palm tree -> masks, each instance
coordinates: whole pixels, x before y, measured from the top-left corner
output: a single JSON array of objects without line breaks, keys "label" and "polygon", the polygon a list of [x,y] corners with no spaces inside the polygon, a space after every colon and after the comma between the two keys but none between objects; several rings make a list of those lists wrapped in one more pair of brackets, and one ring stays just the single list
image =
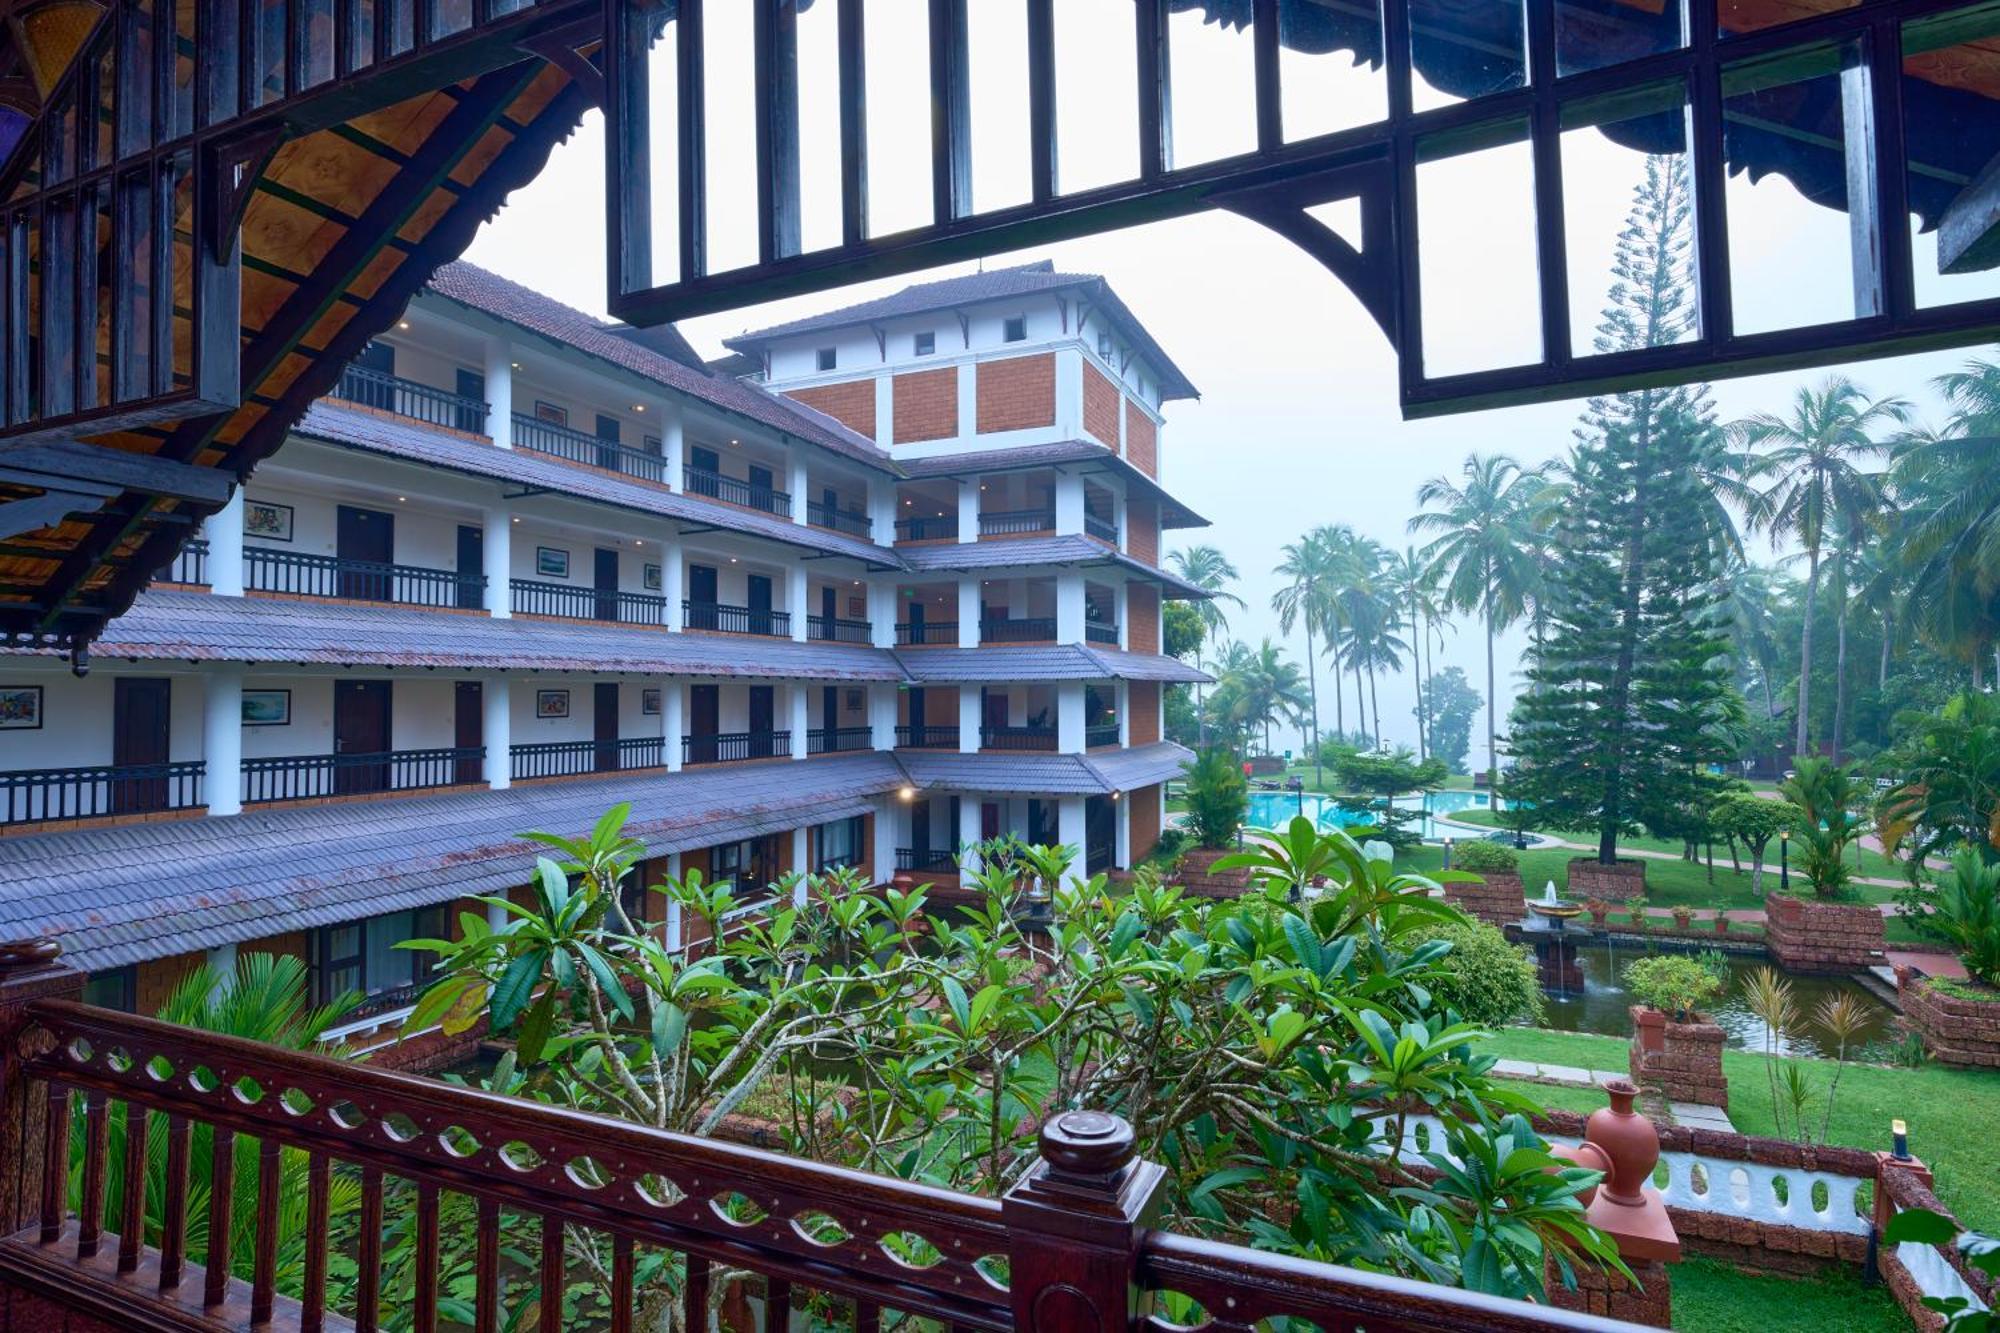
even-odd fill
[{"label": "palm tree", "polygon": [[1801,386],[1786,417],[1760,412],[1729,426],[1731,437],[1747,450],[1760,451],[1752,466],[1754,475],[1770,477],[1749,517],[1753,527],[1767,527],[1775,544],[1787,537],[1795,537],[1806,552],[1808,567],[1801,639],[1795,749],[1798,755],[1807,754],[1813,622],[1816,611],[1821,555],[1828,541],[1859,532],[1866,519],[1882,502],[1881,476],[1861,466],[1888,451],[1870,432],[1887,422],[1906,423],[1910,406],[1897,397],[1870,401],[1858,384],[1837,374],[1817,386]]},{"label": "palm tree", "polygon": [[[1210,545],[1197,545],[1186,549],[1169,552],[1168,562],[1183,580],[1209,595],[1196,603],[1196,611],[1202,625],[1203,635],[1196,648],[1196,669],[1205,669],[1203,659],[1206,643],[1227,629],[1228,621],[1221,604],[1226,601],[1241,609],[1247,605],[1241,597],[1227,590],[1228,585],[1240,577],[1239,571],[1218,548]],[[1196,708],[1201,744],[1206,745],[1206,714],[1202,707],[1202,694],[1197,687]]]},{"label": "palm tree", "polygon": [[1974,689],[1983,686],[1987,660],[2000,638],[2000,471],[1991,464],[2000,443],[2000,363],[1977,360],[1932,382],[1953,410],[1945,428],[1936,432],[1909,432],[1896,445],[1893,471],[1900,499],[1897,544],[1910,580],[1907,602],[1915,629],[1939,650],[1970,664]]},{"label": "palm tree", "polygon": [[1772,668],[1777,654],[1775,634],[1776,573],[1768,567],[1736,562],[1718,579],[1718,610],[1729,630],[1729,640],[1734,646],[1740,672],[1746,659],[1756,667],[1767,718],[1777,717],[1772,688]]},{"label": "palm tree", "polygon": [[1479,612],[1486,627],[1488,782],[1497,783],[1497,697],[1495,693],[1495,638],[1498,630],[1519,617],[1535,572],[1529,551],[1530,501],[1538,489],[1537,476],[1506,454],[1482,455],[1473,453],[1462,464],[1462,484],[1441,476],[1422,483],[1417,492],[1418,503],[1427,509],[1408,520],[1410,532],[1436,534],[1420,553],[1441,580],[1444,603],[1456,610]]},{"label": "palm tree", "polygon": [[1272,609],[1277,612],[1281,629],[1288,635],[1296,623],[1303,621],[1306,639],[1310,714],[1308,745],[1312,751],[1316,786],[1324,786],[1318,728],[1316,629],[1324,633],[1335,589],[1335,580],[1339,567],[1338,533],[1324,526],[1283,547],[1283,558],[1273,572],[1291,580],[1272,595]]},{"label": "palm tree", "polygon": [[1423,650],[1429,635],[1428,625],[1437,616],[1436,587],[1433,572],[1413,547],[1406,547],[1401,555],[1394,558],[1385,572],[1387,586],[1400,606],[1406,608],[1411,635],[1412,671],[1416,696],[1415,716],[1418,729],[1418,756],[1421,761],[1428,756],[1429,732],[1425,687],[1426,671]]}]

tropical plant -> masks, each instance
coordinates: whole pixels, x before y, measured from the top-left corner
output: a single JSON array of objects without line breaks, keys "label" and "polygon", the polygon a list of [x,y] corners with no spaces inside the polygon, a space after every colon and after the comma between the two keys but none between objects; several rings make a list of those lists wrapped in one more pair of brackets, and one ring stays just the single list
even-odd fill
[{"label": "tropical plant", "polygon": [[1683,955],[1656,955],[1636,960],[1626,967],[1625,986],[1642,1004],[1669,1014],[1679,1022],[1693,1021],[1700,1009],[1719,995],[1722,987],[1712,970],[1696,959]]},{"label": "tropical plant", "polygon": [[1187,809],[1184,825],[1200,847],[1213,850],[1228,847],[1235,841],[1247,815],[1248,805],[1248,786],[1246,778],[1229,751],[1211,746],[1197,755],[1185,768]]},{"label": "tropical plant", "polygon": [[1490,1027],[1518,1024],[1539,1025],[1545,1007],[1536,964],[1530,951],[1507,940],[1500,930],[1482,922],[1470,921],[1460,924],[1442,924],[1421,928],[1410,936],[1412,943],[1445,940],[1452,950],[1441,958],[1426,983],[1436,1002],[1463,1021]]},{"label": "tropical plant", "polygon": [[1864,826],[1857,812],[1861,804],[1861,789],[1851,769],[1819,756],[1802,756],[1795,762],[1795,773],[1780,786],[1781,793],[1799,809],[1796,844],[1800,871],[1817,897],[1836,900],[1847,894],[1853,873],[1845,855],[1847,848],[1861,833]]},{"label": "tropical plant", "polygon": [[1431,725],[1427,705],[1428,647],[1432,634],[1432,627],[1441,617],[1434,572],[1413,547],[1406,547],[1400,555],[1393,558],[1384,570],[1385,585],[1397,605],[1407,613],[1407,623],[1411,634],[1410,649],[1416,704],[1413,713],[1418,725],[1418,757],[1423,760],[1431,755]]},{"label": "tropical plant", "polygon": [[1902,715],[1898,720],[1905,732],[1903,740],[1887,757],[1886,764],[1902,777],[1877,804],[1877,822],[1885,853],[1893,854],[1908,845],[1907,869],[1913,881],[1929,857],[1960,847],[1969,848],[1987,862],[2000,861],[2000,700],[1981,692],[1965,692],[1954,697],[1935,713]]},{"label": "tropical plant", "polygon": [[1732,791],[1724,794],[1716,801],[1713,813],[1714,826],[1729,842],[1733,859],[1736,845],[1740,840],[1751,859],[1752,893],[1761,897],[1763,893],[1764,854],[1769,843],[1786,829],[1797,827],[1801,814],[1797,807],[1786,801],[1767,799],[1746,791]]},{"label": "tropical plant", "polygon": [[1304,624],[1310,705],[1307,747],[1313,756],[1316,786],[1324,786],[1319,755],[1316,630],[1323,639],[1326,635],[1340,559],[1340,535],[1331,528],[1320,528],[1283,548],[1283,558],[1273,573],[1289,580],[1272,595],[1272,609],[1278,614],[1281,630],[1289,635],[1296,624]]},{"label": "tropical plant", "polygon": [[1491,839],[1477,838],[1458,843],[1454,847],[1453,861],[1455,868],[1479,874],[1517,871],[1519,862],[1519,854],[1515,848]]},{"label": "tropical plant", "polygon": [[1449,775],[1440,760],[1417,761],[1409,749],[1400,747],[1391,752],[1347,750],[1338,756],[1334,772],[1342,793],[1339,803],[1342,810],[1367,821],[1381,838],[1400,848],[1417,845],[1421,838],[1405,826],[1420,812],[1397,804],[1398,797],[1438,789]]},{"label": "tropical plant", "polygon": [[[1887,1245],[1953,1246],[1968,1265],[1995,1280],[2000,1280],[2000,1238],[1972,1231],[1961,1231],[1954,1219],[1929,1209],[1913,1208],[1895,1211],[1881,1239]],[[1943,1333],[2000,1333],[2000,1314],[1961,1295],[1942,1296],[1921,1296],[1923,1308],[1944,1317]]]},{"label": "tropical plant", "polygon": [[1984,858],[1971,848],[1962,848],[1953,856],[1948,872],[1933,876],[1928,884],[1908,887],[1898,894],[1905,918],[1923,932],[1950,944],[1972,978],[1989,986],[2000,986],[2000,863]]},{"label": "tropical plant", "polygon": [[1443,761],[1450,772],[1465,772],[1470,743],[1472,721],[1485,701],[1470,685],[1461,667],[1448,666],[1426,678],[1424,711],[1430,731],[1430,754]]},{"label": "tropical plant", "polygon": [[[1216,546],[1198,545],[1168,553],[1168,564],[1178,576],[1208,595],[1193,602],[1194,612],[1199,618],[1203,633],[1195,648],[1195,665],[1204,668],[1204,647],[1227,629],[1228,620],[1222,604],[1230,603],[1241,609],[1247,607],[1242,598],[1229,590],[1229,585],[1240,577],[1238,570]],[[1201,744],[1206,745],[1206,716],[1198,694],[1196,704]]]},{"label": "tropical plant", "polygon": [[[1742,995],[1745,1006],[1763,1024],[1762,1047],[1776,1134],[1786,1136],[1783,1113],[1786,1102],[1781,1096],[1778,1070],[1781,1063],[1779,1056],[1785,1038],[1797,1029],[1800,1013],[1790,980],[1770,966],[1762,966],[1750,973],[1743,982]],[[1802,1136],[1801,1122],[1795,1117],[1794,1136]]]}]

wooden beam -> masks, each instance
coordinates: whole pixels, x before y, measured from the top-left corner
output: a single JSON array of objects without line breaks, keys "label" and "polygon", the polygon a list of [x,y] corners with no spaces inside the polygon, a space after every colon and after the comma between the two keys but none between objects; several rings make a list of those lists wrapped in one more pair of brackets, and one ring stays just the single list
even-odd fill
[{"label": "wooden beam", "polygon": [[1946,206],[1938,225],[1938,267],[1942,274],[1962,274],[2000,268],[2000,154],[1987,162],[1973,181]]},{"label": "wooden beam", "polygon": [[222,505],[229,496],[231,479],[210,469],[172,460],[77,441],[36,443],[0,449],[0,469],[46,477],[51,484],[94,483],[177,501]]}]

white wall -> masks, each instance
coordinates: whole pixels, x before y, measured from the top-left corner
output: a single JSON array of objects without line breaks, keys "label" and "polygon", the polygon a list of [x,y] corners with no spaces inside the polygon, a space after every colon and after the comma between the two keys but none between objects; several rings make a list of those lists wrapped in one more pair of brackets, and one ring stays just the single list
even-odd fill
[{"label": "white wall", "polygon": [[78,679],[66,669],[12,663],[0,667],[0,686],[42,686],[42,726],[38,729],[0,730],[0,772],[39,768],[104,766],[112,762],[115,680],[119,676],[166,677],[171,681],[169,728],[169,760],[178,762],[202,758],[203,687],[200,677],[191,673],[142,670],[115,672],[98,665],[86,678]]}]

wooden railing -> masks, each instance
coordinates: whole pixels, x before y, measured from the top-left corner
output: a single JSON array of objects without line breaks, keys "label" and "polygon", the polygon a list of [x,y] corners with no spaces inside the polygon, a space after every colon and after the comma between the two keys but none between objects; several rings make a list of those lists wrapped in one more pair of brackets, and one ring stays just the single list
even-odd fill
[{"label": "wooden railing", "polygon": [[485,576],[427,567],[349,559],[333,556],[252,546],[243,549],[246,586],[253,590],[300,596],[384,602],[418,606],[475,609],[484,604]]},{"label": "wooden railing", "polygon": [[789,518],[792,512],[792,497],[788,492],[709,470],[689,466],[683,470],[683,484],[686,494],[716,499],[739,506]]},{"label": "wooden railing", "polygon": [[597,589],[593,587],[519,578],[510,580],[512,608],[517,614],[600,621],[659,627],[667,624],[667,600],[656,594]]},{"label": "wooden railing", "polygon": [[866,726],[831,728],[812,728],[807,731],[807,755],[870,750],[873,744],[873,728]]},{"label": "wooden railing", "polygon": [[154,576],[154,582],[194,586],[208,586],[206,565],[209,543],[204,538],[192,538],[181,548],[177,555]]},{"label": "wooden railing", "polygon": [[1005,751],[1055,751],[1058,743],[1057,729],[1049,726],[999,726],[987,725],[980,729],[981,748],[990,750]]},{"label": "wooden railing", "polygon": [[203,760],[142,765],[117,765],[0,771],[0,826],[100,818],[194,808],[202,805]]},{"label": "wooden railing", "polygon": [[873,519],[867,512],[842,509],[837,506],[829,506],[819,501],[810,501],[807,508],[808,522],[812,525],[866,538],[871,538],[873,534]]},{"label": "wooden railing", "polygon": [[914,516],[898,520],[895,525],[897,539],[904,541],[922,541],[956,539],[959,532],[959,520],[956,514]]},{"label": "wooden railing", "polygon": [[510,770],[512,780],[523,780],[658,768],[664,765],[665,741],[659,736],[604,740],[582,740],[515,744],[510,747]]},{"label": "wooden railing", "polygon": [[792,753],[790,732],[782,730],[760,730],[682,736],[683,763],[692,765],[739,762],[750,760],[788,757]]},{"label": "wooden railing", "polygon": [[248,804],[397,791],[413,791],[484,782],[485,747],[444,747],[372,752],[245,758],[242,762],[242,800]]},{"label": "wooden railing", "polygon": [[900,748],[955,749],[959,746],[959,727],[954,724],[927,724],[918,726],[898,725],[895,729],[895,745]]},{"label": "wooden railing", "polygon": [[958,623],[954,621],[923,621],[919,622],[898,622],[895,627],[898,646],[955,646],[958,641]]},{"label": "wooden railing", "polygon": [[980,515],[979,530],[981,536],[1007,536],[1051,532],[1056,528],[1055,510],[1038,508],[1012,511],[982,511]]},{"label": "wooden railing", "polygon": [[982,643],[1016,643],[1053,641],[1057,634],[1057,622],[1054,616],[1035,616],[1031,617],[987,617],[980,620],[980,638]]},{"label": "wooden railing", "polygon": [[1120,728],[1118,723],[1112,722],[1087,726],[1085,732],[1085,745],[1087,749],[1115,746],[1120,743]]},{"label": "wooden railing", "polygon": [[519,447],[549,454],[570,461],[665,485],[665,460],[659,454],[626,446],[618,441],[604,439],[516,411],[511,418],[514,443]]},{"label": "wooden railing", "polygon": [[1116,524],[1110,519],[1086,512],[1084,519],[1085,534],[1099,539],[1116,547],[1118,539]]},{"label": "wooden railing", "polygon": [[488,403],[366,367],[351,364],[344,368],[332,397],[432,424],[476,434],[485,432]]},{"label": "wooden railing", "polygon": [[863,645],[869,645],[872,641],[872,621],[811,615],[807,619],[809,639],[823,641]]},{"label": "wooden railing", "polygon": [[682,604],[683,624],[686,629],[724,633],[779,637],[790,635],[790,612],[684,599]]}]

